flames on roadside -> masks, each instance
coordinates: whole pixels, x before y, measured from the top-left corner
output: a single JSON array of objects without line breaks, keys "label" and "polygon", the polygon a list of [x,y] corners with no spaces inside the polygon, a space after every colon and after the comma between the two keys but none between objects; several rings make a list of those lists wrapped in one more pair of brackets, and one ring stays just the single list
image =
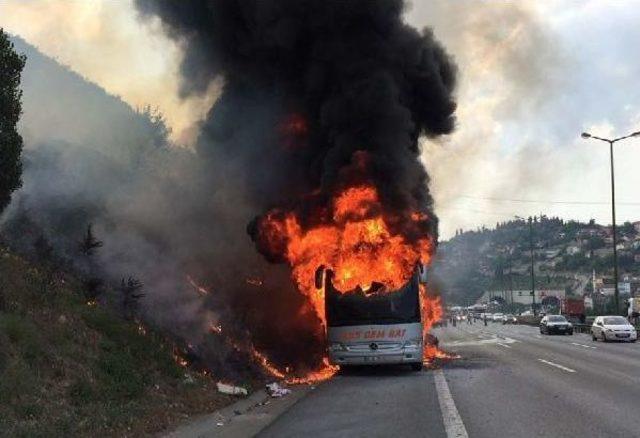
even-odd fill
[{"label": "flames on roadside", "polygon": [[[418,263],[429,265],[436,247],[431,218],[428,212],[418,209],[402,210],[387,206],[371,175],[371,161],[367,152],[359,151],[353,155],[345,180],[349,182],[329,196],[318,189],[291,207],[274,208],[256,219],[250,226],[249,231],[259,251],[271,261],[287,263],[291,270],[291,277],[298,291],[304,298],[318,324],[318,332],[326,331],[324,287],[316,288],[315,271],[322,266],[332,270],[335,288],[343,294],[359,290],[365,293],[393,293],[403,287],[411,278]],[[338,370],[330,364],[325,356],[313,370],[292,369],[279,365],[244,336],[234,337],[234,330],[224,330],[220,323],[210,325],[210,334],[223,335],[236,352],[246,355],[268,375],[292,383],[308,383],[329,378]],[[424,359],[426,363],[445,356],[429,332],[434,323],[443,316],[440,298],[429,293],[426,285],[420,285],[420,302],[425,344]],[[295,117],[287,121],[287,127],[297,133],[305,131],[303,121]],[[209,295],[209,290],[195,282],[192,277],[187,277],[187,283],[203,297]],[[262,279],[250,277],[245,279],[247,286],[262,287]]]},{"label": "flames on roadside", "polygon": [[[224,312],[223,336],[239,340],[248,338],[286,374],[286,366],[325,369],[321,355],[324,320],[323,290],[314,288],[315,271],[321,264],[335,273],[336,288],[346,293],[357,288],[367,292],[392,293],[408,281],[417,262],[429,264],[437,243],[437,225],[427,172],[420,159],[420,136],[435,139],[452,132],[455,126],[456,64],[431,31],[420,31],[405,23],[405,1],[372,0],[359,2],[357,7],[345,7],[345,2],[310,1],[270,0],[239,2],[180,2],[179,8],[171,1],[137,0],[136,4],[143,16],[160,18],[164,30],[180,44],[184,56],[180,73],[184,95],[205,95],[218,78],[225,78],[221,93],[203,119],[196,148],[204,198],[198,198],[193,213],[209,214],[194,230],[211,225],[202,253],[187,257],[187,269],[197,271],[216,287],[204,299],[211,310]],[[258,250],[270,262],[288,264],[297,291],[293,290],[283,269],[260,266],[247,270],[240,262],[255,263],[255,254],[240,241],[238,222],[248,214],[260,214],[246,227]],[[425,325],[428,329],[438,312],[438,300],[425,290],[421,291]],[[219,244],[220,250],[233,249],[216,261],[207,247]],[[298,334],[291,345],[278,341],[292,333]]]},{"label": "flames on roadside", "polygon": [[[376,293],[393,293],[406,284],[414,273],[417,263],[429,264],[435,248],[434,239],[428,234],[421,234],[420,230],[429,217],[423,212],[410,212],[401,219],[387,216],[378,191],[373,184],[359,184],[344,189],[334,197],[328,208],[317,211],[319,219],[311,226],[303,226],[304,220],[293,210],[275,209],[262,216],[257,224],[257,236],[260,246],[273,253],[279,253],[290,266],[292,279],[317,318],[320,331],[326,329],[324,292],[323,288],[317,289],[315,283],[315,271],[320,266],[330,267],[334,273],[334,283],[338,291],[352,291],[358,288],[367,293],[375,283]],[[233,332],[225,330],[219,323],[210,324],[210,332],[217,335],[225,334],[227,341],[236,352],[246,355],[269,376],[291,383],[310,383],[330,378],[339,368],[330,364],[325,356],[316,369],[303,371],[277,365],[266,353],[257,349],[252,342],[233,338]],[[428,293],[427,286],[420,285],[420,301],[425,343],[424,360],[428,362],[447,355],[441,351],[428,333],[434,323],[442,317],[441,299]],[[205,289],[189,277],[187,282],[197,291]],[[256,286],[263,283],[248,277],[246,284]],[[397,230],[408,230],[419,238],[409,239],[406,233]],[[401,227],[396,226],[400,219],[405,221]]]}]

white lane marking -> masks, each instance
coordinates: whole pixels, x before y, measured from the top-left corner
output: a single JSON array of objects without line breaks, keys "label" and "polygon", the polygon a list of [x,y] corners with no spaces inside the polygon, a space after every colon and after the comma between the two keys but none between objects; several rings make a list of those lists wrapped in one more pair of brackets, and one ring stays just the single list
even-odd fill
[{"label": "white lane marking", "polygon": [[557,364],[553,362],[542,359],[538,359],[538,361],[539,361],[546,364],[571,373],[575,373],[576,371],[570,368]]},{"label": "white lane marking", "polygon": [[506,344],[500,343],[498,343],[496,344],[506,348],[511,349],[512,347]]},{"label": "white lane marking", "polygon": [[571,344],[573,345],[582,347],[591,349],[595,349],[598,347],[586,345],[573,342]]},{"label": "white lane marking", "polygon": [[501,343],[506,344],[510,344],[516,342],[516,340],[507,337],[503,339],[496,337],[491,338],[478,340],[462,341],[445,342],[441,343],[442,346],[447,347],[453,347],[474,346],[492,344]]},{"label": "white lane marking", "polygon": [[434,378],[444,425],[446,433],[448,438],[469,438],[465,427],[456,407],[444,374],[443,369],[438,369],[434,371]]}]

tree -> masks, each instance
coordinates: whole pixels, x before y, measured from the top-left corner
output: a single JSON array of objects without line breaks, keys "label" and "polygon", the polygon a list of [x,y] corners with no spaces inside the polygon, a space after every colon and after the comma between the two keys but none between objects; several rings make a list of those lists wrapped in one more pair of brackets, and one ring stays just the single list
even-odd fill
[{"label": "tree", "polygon": [[138,313],[139,300],[145,296],[145,294],[141,293],[143,286],[142,282],[133,277],[130,277],[125,281],[124,277],[121,281],[120,292],[122,296],[122,308],[124,317],[129,320],[133,320]]},{"label": "tree", "polygon": [[93,233],[92,224],[90,223],[87,227],[86,233],[83,239],[79,245],[80,251],[83,255],[88,256],[93,256],[94,250],[103,246],[103,242],[97,239]]},{"label": "tree", "polygon": [[22,167],[20,158],[23,144],[22,138],[16,128],[22,111],[21,102],[22,92],[19,88],[21,74],[25,64],[26,57],[15,52],[13,44],[6,33],[0,28],[0,214],[10,202],[12,192],[21,186]]},{"label": "tree", "polygon": [[93,233],[92,224],[89,224],[83,240],[79,244],[79,250],[84,260],[84,268],[88,274],[83,283],[84,292],[86,297],[89,301],[95,301],[102,292],[103,280],[95,274],[98,270],[93,255],[95,254],[95,250],[103,246],[103,242],[97,239]]}]

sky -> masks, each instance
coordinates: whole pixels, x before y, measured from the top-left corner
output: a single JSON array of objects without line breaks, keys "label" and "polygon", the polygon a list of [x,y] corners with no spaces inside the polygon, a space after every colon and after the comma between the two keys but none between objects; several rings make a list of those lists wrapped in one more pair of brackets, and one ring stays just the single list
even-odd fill
[{"label": "sky", "polygon": [[[430,174],[442,238],[451,237],[458,228],[473,229],[520,216],[543,214],[573,219],[611,223],[609,153],[607,144],[579,138],[583,130],[599,136],[617,136],[640,130],[640,60],[637,55],[640,44],[640,9],[635,1],[616,0],[552,1],[547,0],[511,2],[468,0],[412,1],[405,14],[406,21],[417,28],[430,27],[459,65],[457,128],[452,135],[434,141],[422,140],[422,158]],[[136,107],[147,105],[158,108],[166,117],[177,143],[188,143],[194,139],[193,125],[202,117],[218,95],[219,83],[213,83],[206,97],[179,98],[178,73],[181,49],[175,42],[164,36],[157,21],[140,21],[130,0],[0,0],[0,26],[10,33],[17,34],[47,54]],[[615,145],[617,222],[640,220],[640,137]]]}]

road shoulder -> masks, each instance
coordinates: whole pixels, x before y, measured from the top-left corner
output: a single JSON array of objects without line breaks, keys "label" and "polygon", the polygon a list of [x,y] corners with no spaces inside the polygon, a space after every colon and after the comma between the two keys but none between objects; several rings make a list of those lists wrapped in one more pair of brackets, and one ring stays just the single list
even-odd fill
[{"label": "road shoulder", "polygon": [[292,393],[280,398],[272,398],[263,390],[254,393],[248,397],[244,398],[233,404],[212,413],[204,415],[178,427],[173,431],[165,435],[166,438],[206,438],[213,437],[218,438],[247,436],[254,436],[270,424],[298,401],[314,390],[315,386],[301,385],[290,388]]}]

